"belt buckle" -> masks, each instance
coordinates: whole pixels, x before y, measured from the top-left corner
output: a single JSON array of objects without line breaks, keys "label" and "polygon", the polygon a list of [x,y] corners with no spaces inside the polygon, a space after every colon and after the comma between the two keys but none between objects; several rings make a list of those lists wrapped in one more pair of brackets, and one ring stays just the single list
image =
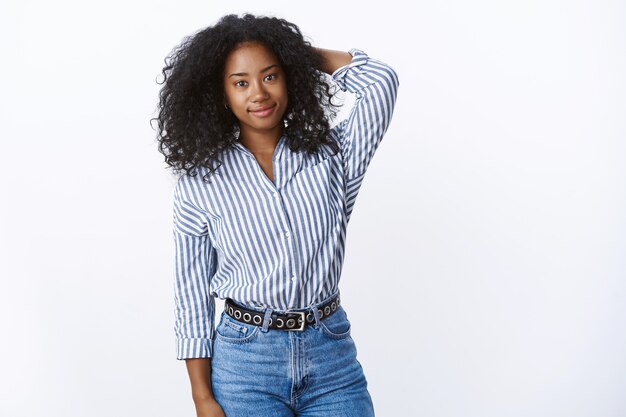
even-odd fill
[{"label": "belt buckle", "polygon": [[300,327],[299,328],[295,328],[289,329],[287,330],[300,331],[304,331],[304,328],[306,324],[306,311],[296,311],[288,313],[291,314],[299,315],[301,317],[296,321],[301,321]]}]

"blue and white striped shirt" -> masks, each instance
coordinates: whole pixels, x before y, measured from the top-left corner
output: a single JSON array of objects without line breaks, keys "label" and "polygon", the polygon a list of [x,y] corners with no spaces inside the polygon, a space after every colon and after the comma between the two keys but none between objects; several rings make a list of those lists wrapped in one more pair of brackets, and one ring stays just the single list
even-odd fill
[{"label": "blue and white striped shirt", "polygon": [[386,64],[370,57],[360,49],[352,48],[352,62],[337,69],[331,76],[340,89],[355,94],[356,100],[349,116],[331,129],[330,136],[339,143],[341,151],[333,156],[327,145],[322,146],[319,153],[293,152],[286,145],[285,136],[280,138],[273,155],[274,183],[268,178],[251,152],[238,141],[221,155],[222,164],[207,183],[201,178],[208,170],[201,167],[195,177],[182,174],[174,189],[173,232],[175,243],[175,332],[177,344],[177,359],[211,357],[214,332],[215,297],[226,298],[257,307],[271,307],[276,310],[299,309],[320,302],[337,291],[343,263],[347,225],[366,170],[391,120],[399,84],[397,73]]}]

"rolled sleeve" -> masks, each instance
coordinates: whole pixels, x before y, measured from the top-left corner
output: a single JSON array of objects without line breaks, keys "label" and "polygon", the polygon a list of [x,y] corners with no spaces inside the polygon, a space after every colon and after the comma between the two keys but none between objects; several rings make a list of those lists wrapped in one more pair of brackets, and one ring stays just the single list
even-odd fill
[{"label": "rolled sleeve", "polygon": [[214,329],[215,302],[210,290],[211,278],[215,271],[216,265],[216,252],[209,240],[207,216],[203,211],[189,200],[190,191],[180,179],[174,192],[173,235],[175,246],[175,274],[174,285],[176,352],[178,360],[193,358],[207,358],[212,356],[212,344]]},{"label": "rolled sleeve", "polygon": [[343,91],[347,91],[354,93],[368,85],[367,80],[363,79],[361,80],[356,76],[362,72],[362,66],[366,64],[369,58],[367,54],[361,50],[353,47],[349,52],[352,56],[352,60],[350,63],[335,70],[331,76],[338,86]]},{"label": "rolled sleeve", "polygon": [[353,47],[349,52],[352,56],[352,61],[348,64],[337,69],[332,75],[333,80],[342,91],[347,91],[356,95],[356,101],[348,117],[336,126],[334,134],[338,139],[341,145],[345,176],[348,182],[363,176],[390,123],[395,105],[399,83],[398,76],[395,70],[390,66],[376,59],[370,57],[363,51]]}]

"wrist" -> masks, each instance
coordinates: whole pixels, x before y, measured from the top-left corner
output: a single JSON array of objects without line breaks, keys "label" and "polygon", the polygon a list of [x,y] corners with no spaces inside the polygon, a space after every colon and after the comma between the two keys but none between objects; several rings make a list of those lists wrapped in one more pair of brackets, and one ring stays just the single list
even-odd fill
[{"label": "wrist", "polygon": [[321,57],[323,62],[320,70],[330,75],[332,75],[337,69],[342,67],[351,63],[353,56],[348,52],[336,50],[322,48],[316,47],[316,51]]},{"label": "wrist", "polygon": [[214,402],[216,401],[212,394],[212,392],[208,391],[202,391],[204,392],[196,393],[197,392],[192,392],[192,398],[195,403],[199,403]]}]

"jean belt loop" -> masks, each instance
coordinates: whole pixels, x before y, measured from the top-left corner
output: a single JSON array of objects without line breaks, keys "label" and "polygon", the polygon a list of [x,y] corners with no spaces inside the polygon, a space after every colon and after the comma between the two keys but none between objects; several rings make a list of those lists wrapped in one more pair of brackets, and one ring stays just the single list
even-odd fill
[{"label": "jean belt loop", "polygon": [[261,331],[266,332],[270,331],[269,330],[269,324],[273,310],[272,308],[268,308],[265,310],[264,317],[264,318],[262,326]]},{"label": "jean belt loop", "polygon": [[320,321],[319,310],[317,306],[318,305],[313,304],[310,308],[310,309],[314,316],[315,320],[313,325],[315,329],[318,329],[320,325]]}]

